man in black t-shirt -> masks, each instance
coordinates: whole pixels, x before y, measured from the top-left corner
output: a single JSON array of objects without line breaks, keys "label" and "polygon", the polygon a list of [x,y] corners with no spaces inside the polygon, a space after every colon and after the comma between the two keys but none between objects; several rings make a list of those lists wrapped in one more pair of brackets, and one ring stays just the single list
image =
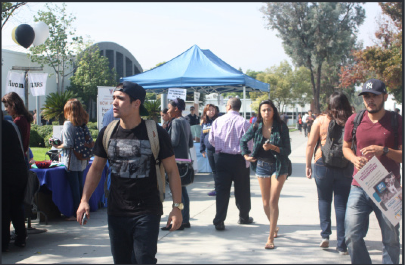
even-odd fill
[{"label": "man in black t-shirt", "polygon": [[[103,169],[108,159],[111,169],[111,182],[108,200],[108,227],[112,253],[115,264],[128,264],[132,263],[153,264],[157,262],[156,256],[160,219],[163,212],[163,208],[157,184],[155,161],[149,140],[145,121],[140,116],[147,116],[148,112],[143,105],[146,93],[142,87],[132,82],[124,82],[116,87],[113,96],[113,112],[115,118],[120,118],[120,124],[113,130],[106,153],[103,144],[103,138],[106,127],[101,130],[95,143],[94,152],[95,158],[87,176],[80,205],[77,211],[77,220],[81,225],[84,212],[89,217],[89,199],[100,181]],[[169,215],[167,227],[172,223],[171,231],[177,230],[182,223],[181,183],[169,135],[161,126],[157,126],[160,151],[157,157],[163,165],[168,176],[173,199],[173,209]]]},{"label": "man in black t-shirt", "polygon": [[187,115],[186,119],[189,121],[190,125],[191,126],[195,125],[199,125],[200,124],[199,119],[199,115],[198,117],[195,113],[194,115],[195,108],[196,107],[192,106],[191,105],[190,110],[191,113]]}]

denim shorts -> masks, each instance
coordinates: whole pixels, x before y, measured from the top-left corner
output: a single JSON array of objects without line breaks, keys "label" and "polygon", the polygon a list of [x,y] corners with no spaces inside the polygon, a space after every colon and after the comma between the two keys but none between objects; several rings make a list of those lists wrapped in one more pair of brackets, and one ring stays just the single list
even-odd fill
[{"label": "denim shorts", "polygon": [[259,160],[257,160],[256,175],[259,178],[270,178],[271,176],[276,174],[276,163],[269,163]]}]

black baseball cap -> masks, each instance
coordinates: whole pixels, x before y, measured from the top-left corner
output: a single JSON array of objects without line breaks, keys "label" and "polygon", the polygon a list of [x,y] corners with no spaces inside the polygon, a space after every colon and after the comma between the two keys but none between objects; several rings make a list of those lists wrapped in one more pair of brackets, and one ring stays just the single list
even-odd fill
[{"label": "black baseball cap", "polygon": [[[140,110],[140,116],[148,116],[149,114],[147,110],[144,106],[143,104],[145,100],[146,92],[144,88],[136,83],[131,82],[127,81],[123,81],[125,82],[118,84],[115,90],[113,91],[120,91],[125,93],[135,100],[139,99],[141,101]],[[124,86],[121,89],[120,86]]]},{"label": "black baseball cap", "polygon": [[387,92],[385,84],[381,80],[375,79],[368,79],[363,85],[361,93],[359,93],[359,97],[360,96],[366,93],[372,93],[378,95],[383,94],[387,94]]}]

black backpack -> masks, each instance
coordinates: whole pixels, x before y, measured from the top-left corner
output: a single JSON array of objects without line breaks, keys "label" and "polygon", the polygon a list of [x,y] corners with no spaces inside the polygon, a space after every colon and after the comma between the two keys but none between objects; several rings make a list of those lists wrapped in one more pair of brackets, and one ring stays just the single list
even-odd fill
[{"label": "black backpack", "polygon": [[[342,168],[346,168],[350,162],[344,157],[342,149],[344,133],[344,127],[337,124],[335,120],[331,120],[328,127],[328,131],[325,145],[321,146],[322,156],[323,161],[324,165],[329,167]],[[316,151],[321,142],[319,138],[315,151]]]}]

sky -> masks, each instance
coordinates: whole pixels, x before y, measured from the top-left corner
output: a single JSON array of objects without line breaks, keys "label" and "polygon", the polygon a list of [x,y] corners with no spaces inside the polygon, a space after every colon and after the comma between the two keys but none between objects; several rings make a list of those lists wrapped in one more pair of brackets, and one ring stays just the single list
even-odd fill
[{"label": "sky", "polygon": [[[278,65],[286,59],[291,64],[291,59],[285,54],[281,40],[276,36],[277,32],[265,28],[266,22],[260,9],[264,4],[259,2],[249,3],[240,2],[208,3],[132,3],[128,2],[116,3],[103,2],[79,3],[67,3],[67,13],[71,13],[77,18],[73,25],[76,29],[76,34],[95,42],[108,41],[115,42],[130,51],[140,64],[144,70],[151,69],[161,62],[168,61],[182,53],[195,44],[202,49],[209,49],[216,55],[229,64],[237,69],[242,68],[244,73],[249,69],[257,71],[262,71],[269,67]],[[38,10],[46,10],[45,3],[29,3],[22,7],[6,24],[2,31],[2,49],[15,45],[11,37],[11,32],[13,28],[23,23],[32,24]],[[359,29],[358,38],[363,41],[364,46],[373,45],[374,33],[377,27],[376,19],[381,15],[381,9],[377,2],[363,4],[366,11],[366,18],[363,24]]]}]

